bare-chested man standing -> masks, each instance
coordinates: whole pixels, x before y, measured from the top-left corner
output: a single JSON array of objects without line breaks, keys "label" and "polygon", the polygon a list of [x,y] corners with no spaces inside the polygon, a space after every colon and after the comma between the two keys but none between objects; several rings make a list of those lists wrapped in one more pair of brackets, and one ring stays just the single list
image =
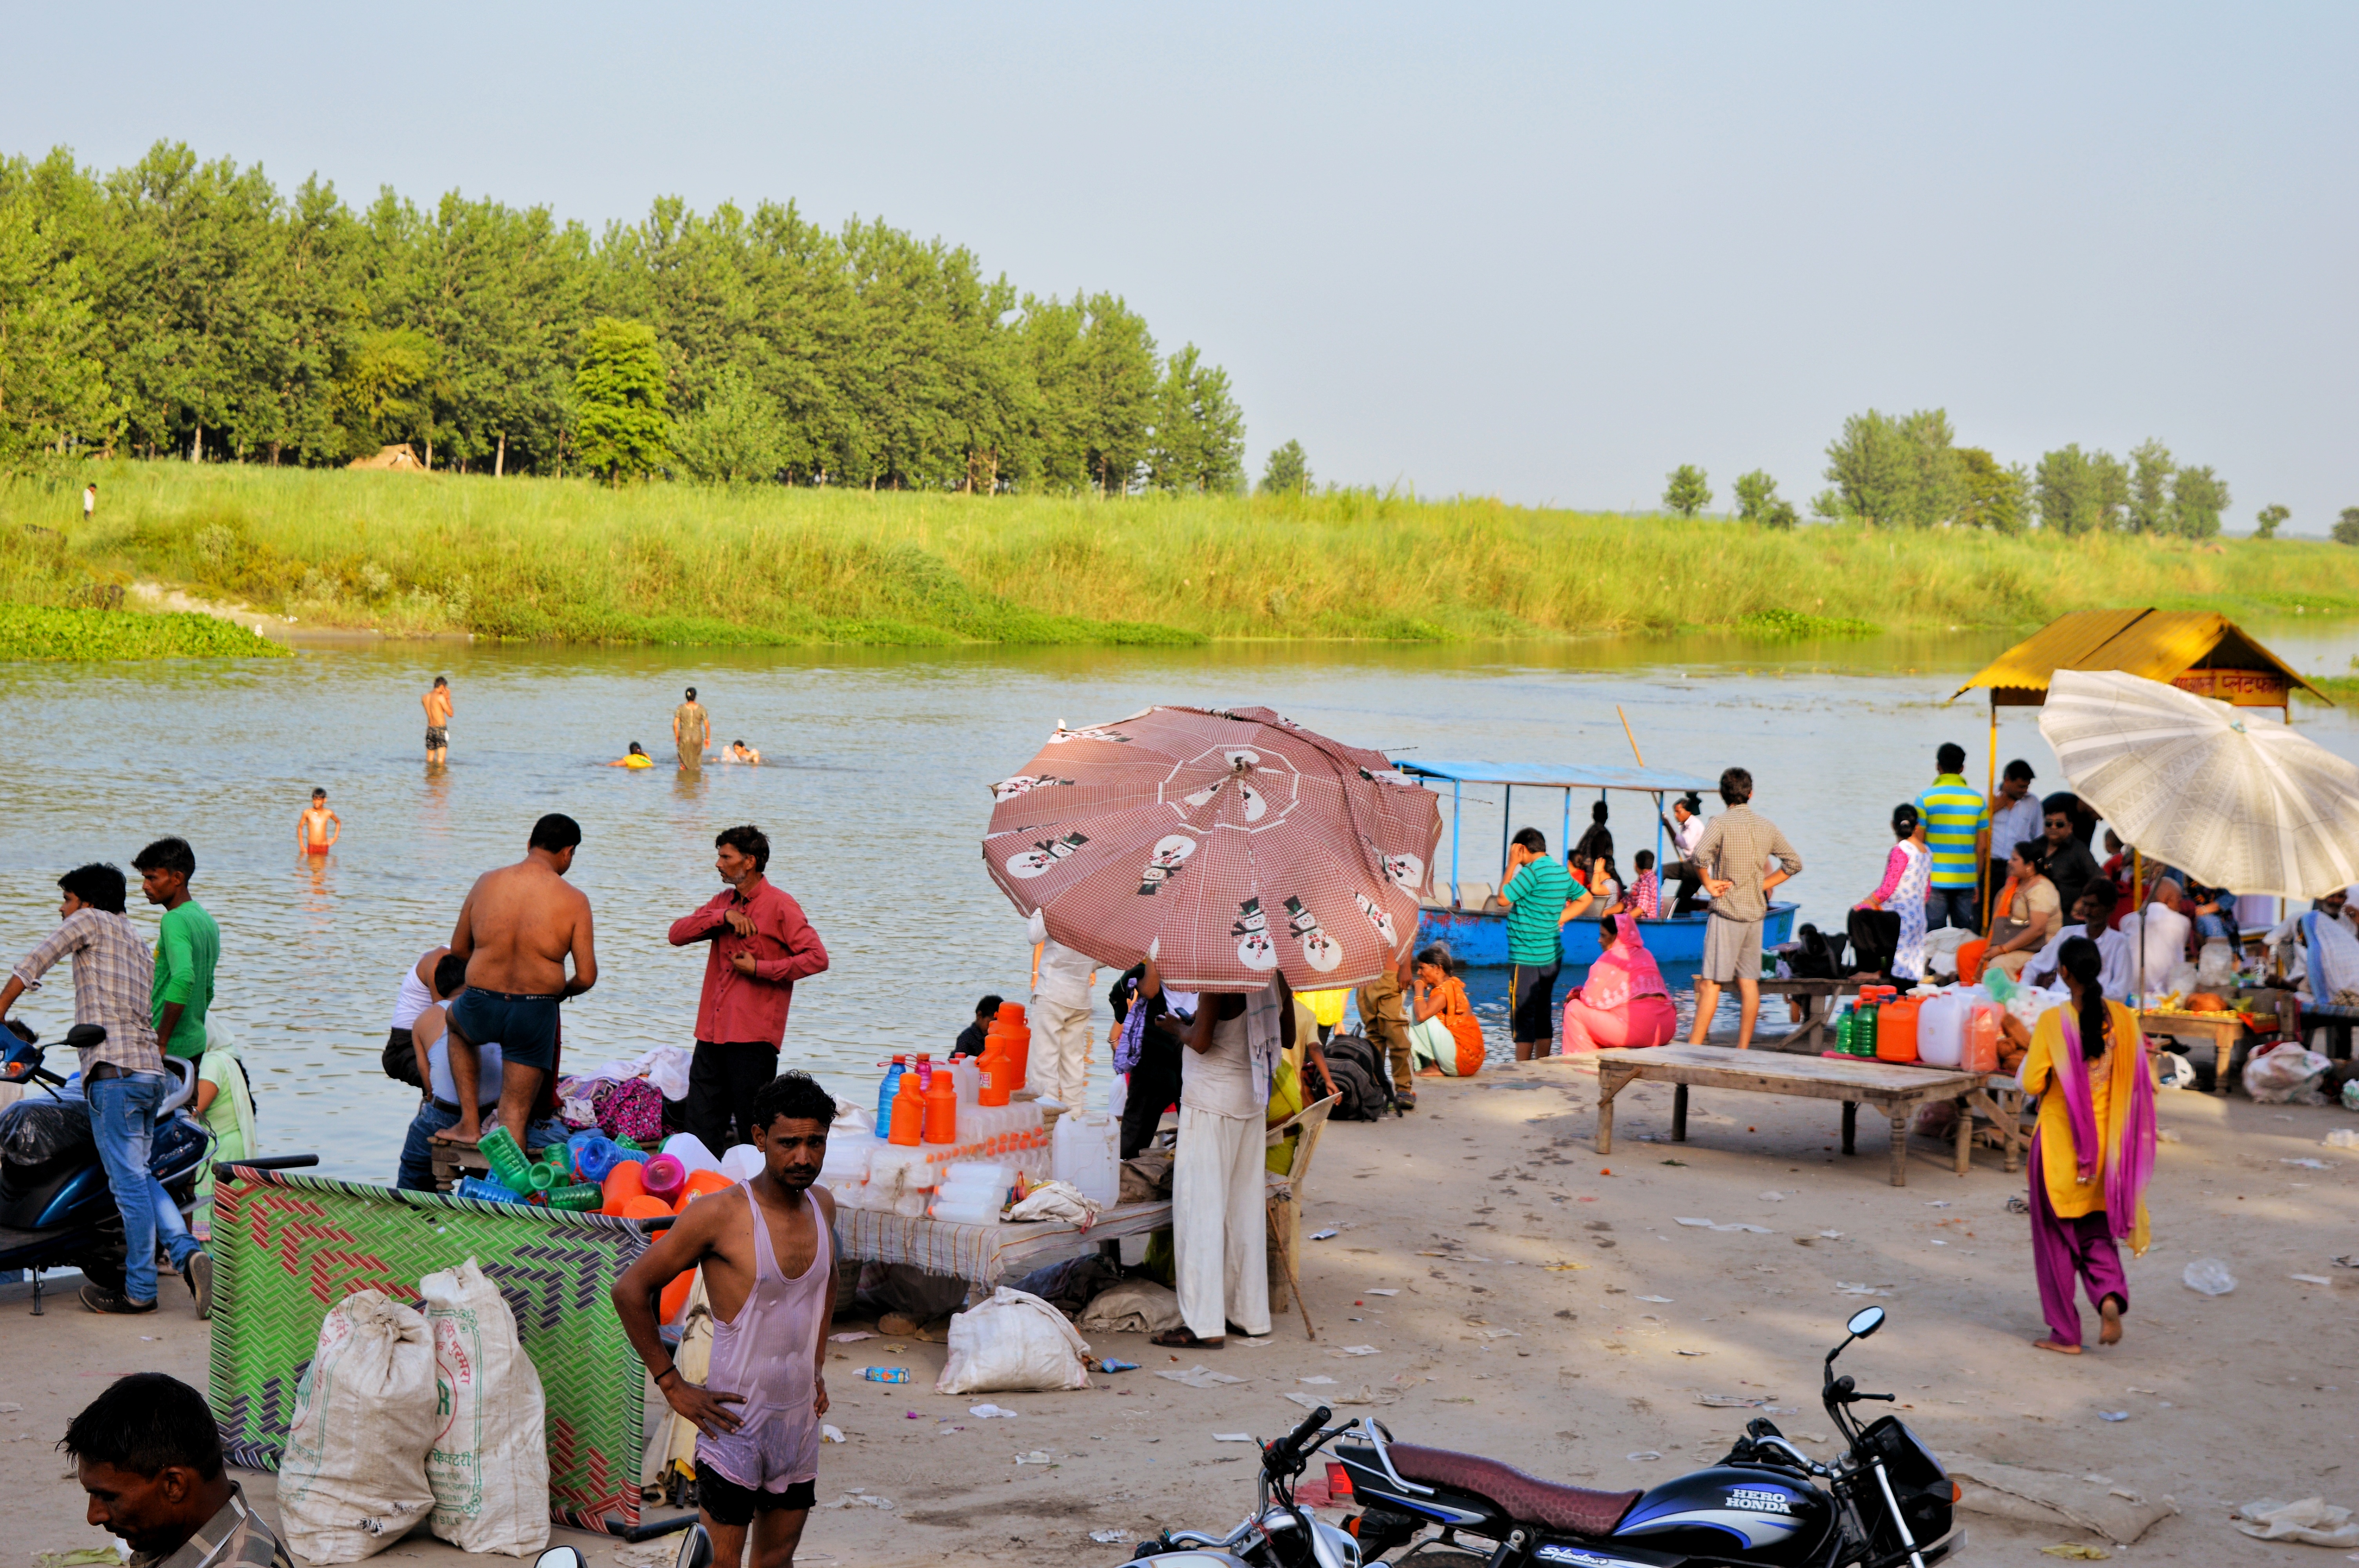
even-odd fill
[{"label": "bare-chested man standing", "polygon": [[438,676],[421,700],[426,715],[426,753],[429,765],[441,765],[447,761],[448,728],[454,706],[447,676]]},{"label": "bare-chested man standing", "polygon": [[[568,815],[548,814],[535,824],[523,861],[480,876],[462,904],[449,946],[451,953],[467,960],[466,989],[450,1006],[446,1020],[452,1045],[449,1058],[462,1119],[440,1141],[472,1143],[480,1136],[477,1044],[497,1043],[504,1057],[497,1118],[523,1148],[529,1112],[556,1060],[560,1001],[589,990],[597,980],[592,913],[586,895],[564,881],[582,837],[579,824]],[[564,962],[571,954],[573,973],[569,980]]]}]

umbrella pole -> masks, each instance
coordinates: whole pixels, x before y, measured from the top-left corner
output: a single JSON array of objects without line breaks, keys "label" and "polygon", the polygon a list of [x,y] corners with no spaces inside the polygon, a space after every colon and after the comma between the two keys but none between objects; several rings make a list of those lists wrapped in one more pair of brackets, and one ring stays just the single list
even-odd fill
[{"label": "umbrella pole", "polygon": [[1564,793],[1563,813],[1562,825],[1560,828],[1560,853],[1569,853],[1571,844],[1570,834],[1570,817],[1571,786],[1567,786]]},{"label": "umbrella pole", "polygon": [[1460,855],[1460,833],[1462,810],[1462,785],[1458,781],[1452,780],[1451,840],[1452,859],[1452,875],[1451,880],[1450,901],[1454,906],[1459,901],[1458,889],[1461,876]]},{"label": "umbrella pole", "polygon": [[[1995,687],[1990,694],[1988,741],[1988,769],[1985,796],[1985,816],[1995,817],[1997,726],[1997,704]],[[1995,891],[1991,885],[1989,871],[1990,862],[1997,847],[1995,838],[1978,855],[1976,871],[1982,926],[1987,934],[1990,919],[1990,904]]]},{"label": "umbrella pole", "polygon": [[1503,888],[1506,876],[1506,865],[1512,833],[1512,784],[1506,786],[1503,806],[1502,848],[1499,875],[1499,882]]},{"label": "umbrella pole", "polygon": [[2144,912],[2144,883],[2141,851],[2134,845],[2132,849],[2133,872],[2132,900],[2134,908],[2140,917],[2138,948],[2136,959],[2135,997],[2140,1009],[2146,1005],[2144,956],[2146,950]]}]

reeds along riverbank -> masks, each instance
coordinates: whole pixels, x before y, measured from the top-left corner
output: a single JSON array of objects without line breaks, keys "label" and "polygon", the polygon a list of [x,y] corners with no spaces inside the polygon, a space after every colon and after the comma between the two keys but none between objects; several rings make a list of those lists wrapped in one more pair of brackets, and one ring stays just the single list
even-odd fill
[{"label": "reeds along riverbank", "polygon": [[93,524],[82,523],[79,474],[0,483],[0,597],[24,604],[84,603],[92,586],[151,579],[321,624],[549,640],[685,643],[1173,643],[1212,638],[1487,639],[1733,627],[1776,635],[1839,634],[1851,622],[1897,630],[2032,626],[2067,610],[2108,605],[2359,612],[2359,550],[2320,542],[2041,536],[1808,526],[1785,533],[1727,521],[1595,514],[1352,492],[1313,497],[997,497],[650,483],[614,490],[582,481],[121,461],[92,465],[103,503]]}]

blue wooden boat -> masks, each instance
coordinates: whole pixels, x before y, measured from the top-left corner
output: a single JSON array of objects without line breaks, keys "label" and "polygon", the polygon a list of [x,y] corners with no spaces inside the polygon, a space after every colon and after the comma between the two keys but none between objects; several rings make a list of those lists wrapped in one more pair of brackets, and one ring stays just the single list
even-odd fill
[{"label": "blue wooden boat", "polygon": [[[1420,912],[1418,940],[1419,948],[1436,942],[1447,944],[1457,964],[1477,967],[1505,967],[1509,961],[1505,913],[1428,908]],[[1705,915],[1696,913],[1639,923],[1646,946],[1660,966],[1700,966],[1703,951]],[[1595,961],[1600,953],[1597,920],[1584,915],[1560,929],[1560,946],[1566,968],[1584,967]],[[1791,940],[1797,903],[1773,902],[1764,921],[1764,948]]]},{"label": "blue wooden boat", "polygon": [[[1517,787],[1560,790],[1564,795],[1560,829],[1553,852],[1560,857],[1571,847],[1571,800],[1574,790],[1625,790],[1652,795],[1658,826],[1655,849],[1658,866],[1663,860],[1662,816],[1669,795],[1716,791],[1718,782],[1664,769],[1590,765],[1513,764],[1399,760],[1394,765],[1404,774],[1434,785],[1448,784],[1452,800],[1450,878],[1435,883],[1438,897],[1420,912],[1418,943],[1446,943],[1460,965],[1505,968],[1509,962],[1505,912],[1468,906],[1471,901],[1495,890],[1495,883],[1473,888],[1462,881],[1461,806],[1465,784],[1503,788],[1502,866],[1513,829],[1512,791]],[[1692,966],[1701,963],[1706,916],[1700,913],[1642,923],[1645,941],[1659,964]],[[1567,924],[1559,933],[1565,965],[1584,968],[1599,956],[1597,922],[1586,917]],[[1797,904],[1773,902],[1764,921],[1764,947],[1791,940]],[[1626,868],[1630,850],[1620,856]]]}]

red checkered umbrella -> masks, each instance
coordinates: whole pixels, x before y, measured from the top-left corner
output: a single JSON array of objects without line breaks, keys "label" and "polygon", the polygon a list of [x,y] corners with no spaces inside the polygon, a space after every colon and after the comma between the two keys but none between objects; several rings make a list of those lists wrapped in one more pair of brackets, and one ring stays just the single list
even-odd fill
[{"label": "red checkered umbrella", "polygon": [[1441,829],[1436,796],[1399,777],[1381,752],[1345,746],[1300,728],[1265,708],[1225,710],[1159,706],[1111,724],[1057,731],[1022,772],[994,787],[995,805],[983,848],[989,874],[1021,912],[1041,911],[1053,938],[1107,966],[1127,968],[1153,951],[1164,979],[1177,990],[1257,990],[1278,969],[1297,989],[1333,989],[1369,980],[1390,969],[1416,936],[1419,907]]}]

